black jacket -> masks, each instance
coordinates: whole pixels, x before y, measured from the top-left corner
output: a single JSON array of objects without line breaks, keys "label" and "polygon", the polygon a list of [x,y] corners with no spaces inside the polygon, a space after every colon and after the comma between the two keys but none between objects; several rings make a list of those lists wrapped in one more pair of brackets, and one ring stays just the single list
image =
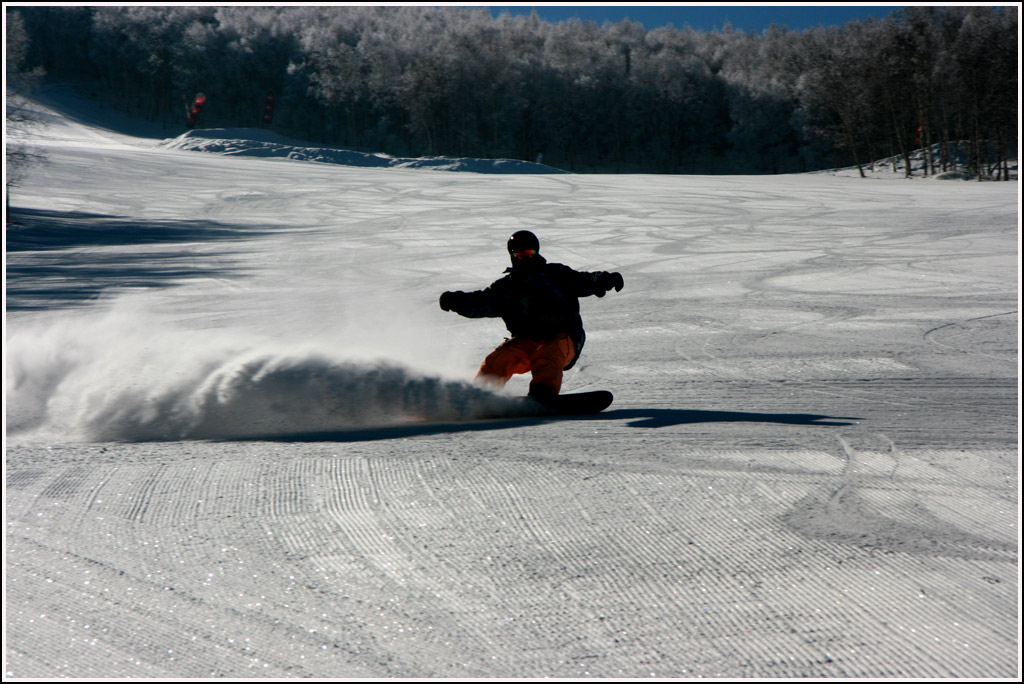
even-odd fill
[{"label": "black jacket", "polygon": [[612,274],[605,272],[580,272],[560,263],[548,263],[539,255],[505,270],[507,274],[482,291],[446,293],[447,308],[463,316],[472,318],[501,317],[512,336],[536,340],[549,339],[563,333],[570,335],[575,348],[575,356],[566,369],[571,368],[579,357],[585,341],[585,334],[579,310],[579,297],[595,295],[601,297],[613,286]]}]

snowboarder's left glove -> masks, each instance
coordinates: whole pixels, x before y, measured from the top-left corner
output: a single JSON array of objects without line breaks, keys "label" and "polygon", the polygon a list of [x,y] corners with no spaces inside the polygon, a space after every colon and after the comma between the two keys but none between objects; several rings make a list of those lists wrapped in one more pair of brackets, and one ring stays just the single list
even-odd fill
[{"label": "snowboarder's left glove", "polygon": [[619,272],[606,273],[602,273],[598,280],[598,286],[603,290],[597,295],[601,297],[608,291],[613,289],[617,292],[621,291],[624,286],[623,276]]}]

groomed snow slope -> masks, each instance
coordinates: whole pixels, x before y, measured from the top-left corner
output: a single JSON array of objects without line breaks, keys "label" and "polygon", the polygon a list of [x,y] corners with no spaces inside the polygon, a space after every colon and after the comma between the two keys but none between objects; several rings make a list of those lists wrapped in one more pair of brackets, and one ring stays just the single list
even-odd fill
[{"label": "groomed snow slope", "polygon": [[[49,158],[11,198],[17,224],[6,231],[6,677],[370,677],[759,677],[1019,678],[1018,545],[1018,183],[881,182],[821,174],[773,177],[506,175],[365,167],[190,151],[126,133],[121,122],[69,100],[51,100],[50,123],[32,143]],[[538,232],[545,256],[585,270],[612,269],[624,274],[625,290],[581,302],[589,339],[582,360],[566,377],[566,391],[611,388],[617,402],[594,419],[473,421],[509,398],[477,390],[470,381],[478,362],[504,335],[499,321],[462,319],[437,308],[440,291],[485,287],[505,269],[504,240],[520,227]],[[517,377],[506,394],[523,393],[526,380]]]}]

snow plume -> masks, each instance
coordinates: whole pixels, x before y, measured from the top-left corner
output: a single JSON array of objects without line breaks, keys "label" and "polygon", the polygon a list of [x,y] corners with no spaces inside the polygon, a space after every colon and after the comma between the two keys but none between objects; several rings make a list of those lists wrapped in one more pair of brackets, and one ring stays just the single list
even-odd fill
[{"label": "snow plume", "polygon": [[183,331],[140,322],[147,318],[131,307],[120,306],[101,317],[74,318],[17,332],[7,340],[7,433],[61,440],[126,441],[243,438],[344,430],[421,421],[439,422],[468,420],[482,416],[515,413],[516,400],[481,389],[468,382],[424,375],[398,362],[340,359],[311,345],[305,348],[262,342],[221,331]]}]

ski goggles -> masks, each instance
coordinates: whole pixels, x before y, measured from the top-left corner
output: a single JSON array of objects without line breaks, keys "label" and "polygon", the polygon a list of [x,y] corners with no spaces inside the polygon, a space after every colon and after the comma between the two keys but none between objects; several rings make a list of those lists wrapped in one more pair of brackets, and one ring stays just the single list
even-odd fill
[{"label": "ski goggles", "polygon": [[524,250],[513,251],[513,257],[517,259],[532,258],[538,254],[537,250],[531,249],[524,249]]}]

